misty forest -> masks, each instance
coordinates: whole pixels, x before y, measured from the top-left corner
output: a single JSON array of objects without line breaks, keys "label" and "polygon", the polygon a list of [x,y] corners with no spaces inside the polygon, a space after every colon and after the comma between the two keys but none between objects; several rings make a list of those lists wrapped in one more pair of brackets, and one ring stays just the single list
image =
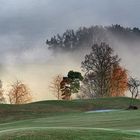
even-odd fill
[{"label": "misty forest", "polygon": [[69,1],[61,0],[57,1],[51,0],[44,0],[40,1],[34,0],[16,1],[5,0],[0,0],[0,30],[0,115],[0,140],[129,140],[140,140],[140,69],[139,65],[140,51],[140,35],[139,8],[140,2],[137,0],[133,1],[129,0],[120,1],[110,0],[99,1],[95,0],[73,0]]},{"label": "misty forest", "polygon": [[[46,50],[52,51],[53,54],[57,55],[70,55],[67,59],[71,57],[76,61],[79,59],[81,60],[79,71],[75,70],[74,68],[67,71],[67,74],[63,75],[63,71],[55,74],[52,78],[48,86],[49,90],[53,95],[54,99],[61,100],[84,99],[92,99],[102,97],[121,97],[126,96],[134,98],[139,98],[139,91],[138,87],[140,86],[140,82],[137,78],[133,77],[129,74],[129,70],[124,67],[118,54],[112,49],[115,47],[114,40],[122,42],[127,45],[133,44],[134,41],[138,43],[140,39],[140,29],[136,27],[132,28],[128,27],[124,27],[116,24],[117,25],[107,26],[103,27],[103,26],[80,27],[79,29],[75,30],[71,29],[65,31],[62,35],[58,34],[46,40]],[[1,88],[0,99],[1,103],[20,104],[28,103],[34,100],[31,92],[28,85],[27,85],[21,81],[16,80],[11,86],[6,96],[2,86],[2,80],[1,83]],[[62,62],[59,60],[58,64]],[[136,83],[136,88],[134,83]]]}]

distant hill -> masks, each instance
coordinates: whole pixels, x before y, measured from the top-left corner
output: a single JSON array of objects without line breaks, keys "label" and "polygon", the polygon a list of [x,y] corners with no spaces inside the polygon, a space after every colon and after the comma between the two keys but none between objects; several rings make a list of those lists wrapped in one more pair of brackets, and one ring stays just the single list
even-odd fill
[{"label": "distant hill", "polygon": [[77,30],[72,30],[74,29],[68,30],[66,30],[61,36],[60,34],[54,35],[51,39],[47,39],[46,43],[50,49],[54,50],[73,51],[81,49],[85,49],[91,47],[93,44],[98,43],[105,42],[111,45],[113,45],[113,40],[117,41],[121,42],[121,41],[128,44],[135,42],[140,42],[140,29],[136,27],[132,28],[128,27],[124,27],[120,25],[116,24],[117,25],[108,26],[102,27],[104,26],[97,26],[85,27],[81,27]]}]

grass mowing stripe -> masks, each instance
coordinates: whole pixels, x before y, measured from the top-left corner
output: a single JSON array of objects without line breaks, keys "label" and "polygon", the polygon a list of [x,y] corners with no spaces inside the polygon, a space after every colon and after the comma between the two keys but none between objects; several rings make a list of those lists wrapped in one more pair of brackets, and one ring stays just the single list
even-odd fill
[{"label": "grass mowing stripe", "polygon": [[99,139],[106,140],[125,140],[129,138],[129,140],[139,140],[140,136],[140,133],[129,131],[119,130],[114,129],[98,128],[80,127],[29,127],[27,128],[19,128],[6,130],[0,131],[0,139],[3,140],[26,140],[46,140],[44,139],[51,140],[90,140],[101,140]]},{"label": "grass mowing stripe", "polygon": [[28,127],[24,128],[17,128],[11,129],[1,130],[0,133],[9,132],[13,132],[14,131],[15,132],[23,130],[33,130],[48,129],[63,129],[78,130],[100,130],[104,131],[102,130],[106,131],[110,131],[125,132],[136,132],[140,133],[140,130],[127,130],[117,129],[103,128],[99,128],[85,127]]}]

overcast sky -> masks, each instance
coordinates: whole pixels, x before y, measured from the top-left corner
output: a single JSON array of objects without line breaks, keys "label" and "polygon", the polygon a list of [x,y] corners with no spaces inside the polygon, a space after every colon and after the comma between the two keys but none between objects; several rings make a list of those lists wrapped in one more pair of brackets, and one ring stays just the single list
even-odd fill
[{"label": "overcast sky", "polygon": [[[50,72],[53,76],[52,70],[61,69],[58,71],[64,71],[64,69],[56,67],[58,65],[54,62],[55,66],[50,70],[50,57],[53,55],[46,49],[45,44],[46,39],[57,33],[61,33],[68,29],[76,29],[81,26],[102,25],[120,24],[124,26],[128,26],[133,27],[135,26],[140,27],[140,19],[139,15],[140,11],[140,0],[0,0],[0,56],[1,70],[5,69],[5,74],[2,80],[5,81],[5,80],[10,81],[12,76],[19,80],[19,78],[31,83],[30,87],[34,87],[38,93],[42,91],[37,91],[38,87],[38,83],[37,80],[41,82],[44,77],[50,76]],[[27,63],[37,64],[37,67],[33,66],[30,67],[21,65]],[[44,87],[42,93],[42,94],[46,92],[47,86],[43,80]],[[49,60],[49,65],[41,67],[39,64],[45,63]],[[67,72],[70,68],[74,68],[72,66],[67,67],[64,63],[63,65]],[[130,64],[130,68],[134,69],[134,63]],[[125,56],[127,56],[128,52],[125,52]],[[132,55],[129,51],[131,57],[136,55]],[[20,64],[20,67],[16,65]],[[137,68],[137,73],[139,73],[138,70]],[[16,66],[11,66],[15,64]],[[45,73],[48,72],[48,75]],[[34,74],[34,76],[30,75]]]},{"label": "overcast sky", "polygon": [[97,24],[104,25],[117,24],[115,23],[121,24],[127,26],[135,26],[139,27],[140,23],[139,13],[140,11],[140,0],[0,0],[0,47],[2,51],[6,47],[13,47],[11,48],[18,47],[33,47],[38,45],[42,45],[45,41],[46,38],[51,36],[55,33],[62,33],[65,29],[70,28],[77,28],[80,26],[88,26]]}]

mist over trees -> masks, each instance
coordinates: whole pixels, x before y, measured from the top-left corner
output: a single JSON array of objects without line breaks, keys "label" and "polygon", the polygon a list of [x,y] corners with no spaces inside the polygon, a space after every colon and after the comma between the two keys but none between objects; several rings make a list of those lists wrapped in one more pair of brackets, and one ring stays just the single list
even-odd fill
[{"label": "mist over trees", "polygon": [[8,95],[10,104],[24,104],[28,103],[32,101],[32,97],[28,87],[20,81],[17,81],[11,85],[11,88]]},{"label": "mist over trees", "polygon": [[[92,45],[92,50],[89,54],[85,56],[85,60],[82,63],[82,70],[84,70],[85,71],[84,78],[82,81],[83,84],[80,87],[80,94],[77,94],[78,98],[93,98],[97,97],[114,96],[124,96],[126,91],[128,90],[128,77],[127,70],[120,65],[120,58],[116,55],[114,55],[114,51],[112,48],[112,40],[114,36],[116,38],[114,39],[122,40],[127,42],[131,42],[135,40],[139,41],[140,37],[140,29],[135,27],[133,28],[124,27],[120,25],[116,24],[116,25],[102,27],[104,26],[81,27],[77,30],[67,30],[61,35],[59,34],[55,35],[46,41],[46,43],[51,50],[55,51],[56,54],[59,49],[60,51],[61,52],[70,52],[84,50],[88,49],[89,50]],[[64,80],[66,84],[69,81],[66,77]],[[68,90],[68,86],[66,89]]]},{"label": "mist over trees", "polygon": [[87,84],[88,89],[89,87],[90,95],[92,94],[93,97],[101,97],[114,96],[118,96],[123,95],[124,92],[127,88],[127,76],[126,71],[122,69],[119,65],[120,61],[120,57],[119,59],[118,55],[114,55],[114,51],[113,50],[110,46],[105,43],[101,43],[100,45],[96,44],[93,45],[90,54],[89,54],[85,56],[85,59],[82,63],[82,68],[85,73],[85,77],[84,84]]},{"label": "mist over trees", "polygon": [[4,91],[2,87],[2,81],[0,79],[0,104],[6,103],[6,100],[4,96]]},{"label": "mist over trees", "polygon": [[[48,44],[49,49],[54,51],[54,55],[58,52],[65,52],[70,52],[71,55],[67,57],[71,60],[72,55],[75,59],[77,53],[79,52],[85,57],[80,59],[82,74],[80,71],[70,70],[66,76],[62,75],[58,75],[52,78],[49,88],[53,95],[59,100],[70,100],[73,94],[77,95],[78,98],[86,99],[87,98],[108,97],[125,96],[126,91],[130,90],[131,93],[134,91],[129,89],[131,89],[128,76],[128,72],[125,68],[121,66],[121,60],[119,56],[114,53],[113,47],[111,41],[114,36],[116,39],[131,42],[135,40],[140,41],[140,29],[135,27],[136,28],[129,28],[123,27],[119,25],[113,25],[111,26],[104,26],[106,27],[101,26],[81,27],[77,30],[66,30],[62,35],[58,34],[52,37],[46,41],[47,46]],[[31,102],[32,97],[29,90],[27,86],[20,81],[17,81],[11,85],[11,88],[8,95],[11,104],[21,104]],[[1,103],[5,102],[3,91],[1,86],[0,88],[0,101]],[[67,65],[71,65],[68,60]],[[85,51],[83,54],[82,52],[81,50]],[[85,52],[86,49],[89,52]],[[132,100],[134,97],[132,95]],[[76,53],[72,53],[75,51]],[[63,55],[61,55],[62,59]],[[57,54],[56,56],[57,59]]]},{"label": "mist over trees", "polygon": [[[107,44],[106,43],[102,43],[100,44],[94,44],[91,49],[90,53],[86,55],[84,59],[81,63],[81,68],[84,72],[81,74],[80,72],[74,71],[72,70],[68,72],[67,76],[63,76],[65,77],[59,75],[54,78],[53,77],[53,82],[50,83],[50,87],[52,91],[52,92],[58,100],[70,100],[73,94],[76,94],[77,97],[82,99],[91,98],[89,99],[100,97],[110,97],[125,96],[125,94],[128,89],[128,75],[127,70],[120,65],[121,60],[118,55],[115,54],[113,49]],[[83,73],[84,76],[82,76]]]},{"label": "mist over trees", "polygon": [[52,81],[49,86],[50,91],[54,94],[53,95],[59,100],[62,99],[61,92],[61,85],[60,84],[63,79],[63,76],[59,74],[60,75],[55,76],[52,80]]},{"label": "mist over trees", "polygon": [[[88,54],[85,56],[85,60],[80,60],[84,62],[82,62],[82,69],[85,72],[83,76],[82,84],[80,87],[80,91],[77,95],[78,98],[93,98],[97,97],[116,96],[125,96],[125,94],[128,89],[128,71],[120,65],[121,60],[118,56],[114,54],[114,50],[113,49],[115,44],[113,44],[113,39],[125,42],[132,44],[135,40],[136,41],[140,42],[140,29],[135,27],[134,28],[124,27],[120,25],[116,24],[117,25],[105,26],[97,26],[85,27],[81,27],[77,30],[67,30],[61,35],[59,34],[55,35],[49,39],[47,39],[46,43],[50,49],[54,51],[54,53],[56,53],[60,52],[60,54],[67,52],[69,52],[73,55],[73,52],[83,52],[83,50],[91,50],[91,46],[92,47],[92,51]],[[64,81],[69,81],[66,77]],[[72,56],[75,57],[77,56]]]},{"label": "mist over trees", "polygon": [[137,97],[138,97],[139,93],[140,84],[140,80],[139,80],[136,78],[130,77],[129,81],[128,82],[128,88],[131,94],[131,99],[130,104],[128,109],[138,109],[136,108],[138,107],[134,106],[134,102]]},{"label": "mist over trees", "polygon": [[60,50],[61,51],[73,51],[81,49],[92,48],[90,47],[94,44],[100,44],[101,42],[105,42],[108,44],[112,45],[112,36],[116,39],[121,41],[128,42],[130,43],[135,41],[139,41],[140,37],[140,29],[135,27],[134,28],[124,27],[120,25],[116,24],[117,25],[108,26],[102,27],[104,26],[97,26],[85,27],[81,27],[77,30],[72,30],[74,29],[68,30],[67,30],[61,35],[59,34],[55,35],[49,39],[47,39],[46,44],[48,45],[49,49],[56,51]]}]

